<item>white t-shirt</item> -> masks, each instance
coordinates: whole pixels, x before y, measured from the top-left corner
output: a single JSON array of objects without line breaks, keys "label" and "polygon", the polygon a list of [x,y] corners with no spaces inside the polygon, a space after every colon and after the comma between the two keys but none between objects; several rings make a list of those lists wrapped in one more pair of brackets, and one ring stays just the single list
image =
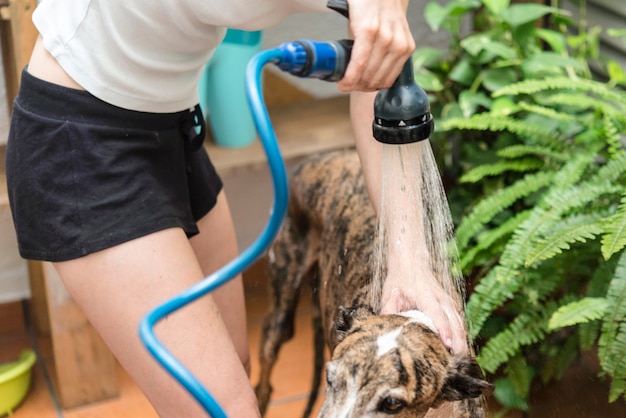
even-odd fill
[{"label": "white t-shirt", "polygon": [[261,30],[277,23],[291,14],[309,11],[327,11],[326,0],[43,0],[34,12],[33,21],[43,38],[44,46],[75,81],[96,97],[116,106],[139,111],[164,113],[180,111],[194,106],[198,101],[197,85],[205,65],[215,48],[223,39],[226,27],[247,30]]}]

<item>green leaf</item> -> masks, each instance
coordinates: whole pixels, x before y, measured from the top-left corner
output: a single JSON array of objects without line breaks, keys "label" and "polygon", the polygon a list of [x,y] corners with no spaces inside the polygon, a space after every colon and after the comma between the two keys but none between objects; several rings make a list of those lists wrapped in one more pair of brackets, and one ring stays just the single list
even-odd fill
[{"label": "green leaf", "polygon": [[429,71],[423,68],[415,72],[414,76],[416,83],[420,86],[427,92],[438,92],[444,90],[444,85],[436,74]]},{"label": "green leaf", "polygon": [[571,67],[575,69],[582,69],[583,67],[579,61],[573,58],[564,56],[553,52],[541,52],[534,55],[529,59],[522,63],[522,68],[524,73],[537,78],[543,74],[554,75],[562,74],[564,69]]},{"label": "green leaf", "polygon": [[610,81],[617,84],[622,84],[626,83],[626,74],[619,64],[613,60],[610,60],[607,65],[607,72],[609,76]]},{"label": "green leaf", "polygon": [[481,72],[481,76],[483,84],[487,90],[493,92],[498,90],[504,87],[512,84],[517,81],[517,76],[514,70],[510,68],[494,68],[490,69],[487,69]]},{"label": "green leaf", "polygon": [[444,21],[449,15],[448,10],[440,4],[433,2],[429,2],[426,6],[424,10],[424,16],[426,22],[433,31],[438,31]]},{"label": "green leaf", "polygon": [[490,36],[481,33],[476,35],[469,36],[461,41],[461,47],[467,51],[471,55],[477,57],[482,51],[487,51],[492,53],[495,55],[505,59],[512,59],[516,58],[516,52],[510,47],[501,42],[496,41]]},{"label": "green leaf", "polygon": [[540,28],[536,28],[535,32],[538,37],[547,43],[554,52],[558,53],[562,53],[566,52],[567,44],[565,36],[562,33],[551,30]]},{"label": "green leaf", "polygon": [[516,392],[515,387],[511,381],[505,378],[506,379],[499,379],[494,382],[495,388],[494,395],[500,404],[508,408],[517,409],[524,411],[529,411],[529,407],[527,399],[521,396]]},{"label": "green leaf", "polygon": [[476,76],[476,69],[472,65],[469,59],[463,58],[453,67],[448,76],[452,80],[464,85],[468,86],[472,84]]},{"label": "green leaf", "polygon": [[547,328],[551,331],[570,326],[586,323],[603,318],[608,305],[606,298],[592,297],[587,297],[559,307],[549,320]]},{"label": "green leaf", "polygon": [[416,70],[433,64],[439,61],[444,54],[443,50],[433,48],[423,47],[425,48],[420,48],[415,51],[412,56],[413,60],[414,67]]},{"label": "green leaf", "polygon": [[515,113],[519,110],[519,107],[514,101],[507,97],[500,97],[495,100],[492,103],[490,111],[491,114],[499,116],[507,116],[511,115]]},{"label": "green leaf", "polygon": [[459,96],[459,104],[463,112],[463,116],[468,117],[475,113],[476,113],[477,109],[481,107],[488,109],[491,105],[491,100],[488,96],[483,93],[475,93],[466,89],[465,91],[461,92]]},{"label": "green leaf", "polygon": [[516,4],[503,11],[500,15],[504,21],[514,27],[535,21],[545,15],[552,13],[558,13],[562,12],[560,9],[542,5],[529,3],[531,4]]},{"label": "green leaf", "polygon": [[482,0],[483,4],[488,8],[491,13],[497,16],[499,16],[502,12],[508,8],[510,4],[510,0]]}]

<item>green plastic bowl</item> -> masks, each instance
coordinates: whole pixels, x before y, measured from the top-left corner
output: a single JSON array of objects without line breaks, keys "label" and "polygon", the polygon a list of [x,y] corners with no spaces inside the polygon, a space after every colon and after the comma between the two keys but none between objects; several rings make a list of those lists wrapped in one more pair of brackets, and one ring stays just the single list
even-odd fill
[{"label": "green plastic bowl", "polygon": [[0,416],[6,415],[10,415],[14,410],[25,398],[30,388],[31,378],[31,370],[36,360],[36,355],[32,350],[28,349],[21,352],[20,359],[14,362],[0,364]]}]

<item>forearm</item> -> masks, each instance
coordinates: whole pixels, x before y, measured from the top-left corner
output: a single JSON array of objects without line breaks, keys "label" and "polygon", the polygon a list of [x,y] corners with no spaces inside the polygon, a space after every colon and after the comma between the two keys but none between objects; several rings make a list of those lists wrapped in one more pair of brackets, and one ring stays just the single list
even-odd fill
[{"label": "forearm", "polygon": [[400,268],[403,262],[421,263],[420,268],[430,268],[422,211],[422,198],[421,169],[419,156],[407,148],[401,154],[399,146],[392,146],[383,153],[383,145],[372,137],[373,105],[375,93],[353,92],[351,96],[350,105],[352,126],[355,142],[368,192],[373,208],[381,218],[387,237],[388,258],[393,264],[390,268]]}]

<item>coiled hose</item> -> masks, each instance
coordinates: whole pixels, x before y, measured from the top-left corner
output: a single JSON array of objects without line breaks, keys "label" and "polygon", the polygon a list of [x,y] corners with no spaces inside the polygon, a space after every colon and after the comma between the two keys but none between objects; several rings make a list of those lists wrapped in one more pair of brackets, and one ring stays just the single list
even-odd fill
[{"label": "coiled hose", "polygon": [[150,353],[201,405],[212,418],[227,418],[225,412],[208,391],[187,368],[185,368],[157,338],[153,330],[155,324],[168,315],[212,291],[238,275],[260,258],[269,248],[277,234],[286,213],[288,201],[288,185],[286,169],[262,94],[261,77],[263,67],[270,62],[279,64],[284,52],[277,48],[258,53],[251,60],[246,71],[246,90],[257,132],[267,157],[274,188],[274,200],[268,223],[257,239],[236,258],[222,268],[191,287],[153,309],[140,321],[139,332],[140,338]]}]

